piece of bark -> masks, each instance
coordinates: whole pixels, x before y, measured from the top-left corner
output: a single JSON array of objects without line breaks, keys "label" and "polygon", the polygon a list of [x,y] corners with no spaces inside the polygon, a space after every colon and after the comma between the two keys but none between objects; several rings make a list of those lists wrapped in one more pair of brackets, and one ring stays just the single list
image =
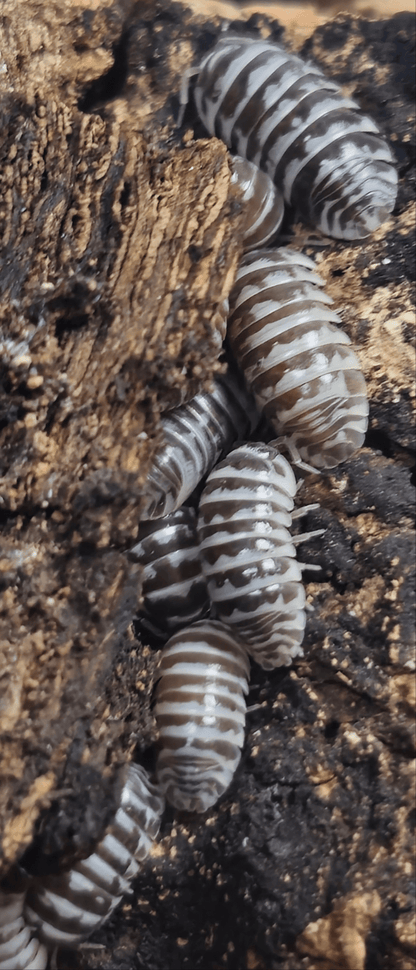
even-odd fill
[{"label": "piece of bark", "polygon": [[[65,789],[75,803],[81,765],[91,765],[103,780],[101,828],[108,821],[114,766],[131,756],[130,736],[143,745],[155,737],[148,709],[155,659],[131,644],[125,634],[138,606],[139,570],[128,565],[124,554],[136,538],[147,467],[160,436],[159,414],[207,385],[217,369],[225,321],[223,303],[231,288],[240,247],[241,205],[232,186],[226,147],[212,138],[182,145],[170,116],[170,128],[155,119],[157,104],[165,103],[172,80],[167,64],[158,95],[152,95],[152,71],[145,73],[152,36],[152,5],[137,5],[126,4],[83,14],[52,4],[49,19],[37,3],[10,4],[1,44],[5,64],[1,131],[0,416],[1,611],[0,632],[2,654],[1,847],[5,869],[31,840],[38,811]],[[113,99],[109,114],[90,113],[79,106],[102,98],[106,87],[97,78],[115,59],[104,55],[129,31],[129,79],[122,103]],[[120,655],[133,672],[124,689],[130,719],[128,732],[113,687]],[[49,840],[67,856],[74,826],[68,819],[67,831]],[[76,849],[90,847],[90,831],[72,837]],[[135,681],[141,681],[146,702],[133,704]],[[80,784],[87,803],[89,786]]]},{"label": "piece of bark", "polygon": [[[408,917],[412,907],[412,756],[414,752],[411,636],[414,557],[410,473],[412,440],[409,357],[412,247],[410,198],[414,187],[414,145],[411,124],[410,63],[412,18],[404,15],[375,25],[344,15],[316,31],[304,49],[346,86],[394,139],[401,179],[396,215],[363,245],[334,243],[318,252],[319,269],[356,344],[369,383],[371,410],[368,444],[350,463],[318,478],[307,477],[298,504],[319,501],[321,510],[309,514],[306,528],[326,527],[325,536],[301,546],[300,559],[322,565],[322,575],[306,574],[310,613],[305,642],[305,658],[288,670],[268,674],[253,667],[246,742],[242,763],[224,800],[204,817],[167,814],[160,841],[133,894],[94,938],[98,947],[60,956],[60,967],[157,970],[191,968],[306,970],[415,970]],[[134,680],[143,657],[140,645],[123,636],[117,661],[102,674],[103,689],[91,678],[86,688],[99,741],[83,738],[79,720],[88,735],[90,721],[73,715],[78,734],[65,722],[63,736],[74,738],[58,764],[59,784],[67,781],[72,793],[60,795],[46,818],[28,866],[49,858],[57,865],[86,848],[106,823],[114,803],[111,772],[104,782],[101,757],[106,743],[107,761],[121,759],[137,739],[145,746],[154,737],[148,711],[154,657],[148,654],[141,713],[135,710]],[[131,19],[128,8],[120,35],[126,72],[111,101],[111,80],[98,78],[83,96],[85,104],[105,104],[104,119],[93,115],[95,122],[124,126],[133,100],[152,152],[169,153],[169,114],[177,104],[173,80],[213,42],[220,26],[167,2]],[[80,577],[73,568],[67,584],[79,594],[87,584],[95,591],[103,561],[92,546],[106,529],[118,577],[131,522],[119,512],[125,493],[134,504],[125,478],[114,498],[78,488],[62,474],[63,495],[58,511],[75,519],[83,557]],[[146,428],[153,424],[156,441],[158,410],[174,398],[163,353],[159,398],[150,408]],[[6,539],[16,549],[25,548],[28,521],[15,513],[6,519]],[[91,750],[98,777],[82,776],[84,748]],[[105,637],[114,619],[115,593],[106,617],[96,616]],[[111,717],[121,716],[117,726],[106,721],[101,689],[110,697]],[[255,17],[248,29],[269,33],[267,17]],[[50,759],[32,777],[50,785]],[[32,817],[53,788],[32,799]],[[15,787],[15,813],[28,786]],[[202,380],[206,373],[205,349],[201,348]],[[136,580],[126,572],[119,589]],[[149,93],[150,110],[143,106],[143,91]],[[68,510],[66,494],[79,498]],[[233,246],[237,215],[227,243]],[[274,22],[271,33],[278,38],[282,30]],[[79,826],[76,840],[70,834],[73,822]],[[212,150],[222,152],[213,139]]]}]

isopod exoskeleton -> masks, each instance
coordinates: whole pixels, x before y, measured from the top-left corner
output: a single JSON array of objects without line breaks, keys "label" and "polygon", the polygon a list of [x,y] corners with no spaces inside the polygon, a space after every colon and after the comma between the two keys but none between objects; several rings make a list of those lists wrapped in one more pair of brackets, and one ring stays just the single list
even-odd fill
[{"label": "isopod exoskeleton", "polygon": [[138,543],[129,551],[129,557],[143,566],[142,583],[143,603],[139,612],[146,628],[166,639],[182,627],[202,619],[209,614],[210,604],[206,582],[201,566],[199,546],[196,534],[196,512],[191,508],[184,507],[162,518],[142,523],[139,530]]},{"label": "isopod exoskeleton", "polygon": [[161,421],[164,440],[156,454],[149,471],[146,486],[146,504],[140,515],[143,520],[163,517],[179,508],[191,494],[201,480],[210,470],[223,452],[227,451],[236,439],[244,437],[258,419],[253,400],[251,396],[233,374],[229,372],[224,377],[216,378],[212,392],[201,392],[186,403],[162,415]]},{"label": "isopod exoskeleton", "polygon": [[259,405],[294,457],[318,469],[332,467],[349,458],[363,444],[368,422],[368,405],[364,377],[348,336],[333,324],[341,322],[337,314],[327,306],[333,301],[322,289],[323,284],[310,258],[288,249],[251,252],[242,258],[231,297],[231,311],[228,326],[229,343]]},{"label": "isopod exoskeleton", "polygon": [[200,499],[198,526],[202,563],[216,617],[226,625],[243,641],[252,657],[266,669],[292,663],[293,658],[302,654],[301,646],[305,625],[305,594],[302,582],[302,565],[297,561],[295,543],[306,537],[292,538],[289,532],[297,485],[294,474],[288,462],[273,446],[260,443],[247,443],[234,449],[209,475]]},{"label": "isopod exoskeleton", "polygon": [[164,805],[164,801],[157,787],[152,784],[143,768],[135,765],[129,765],[121,771],[122,786],[119,805],[110,829],[89,857],[80,861],[70,871],[37,879],[32,888],[28,892],[24,909],[25,921],[35,927],[40,939],[50,947],[61,946],[75,946],[95,931],[110,915],[125,893],[130,892],[130,885],[150,851],[152,844],[158,832]]},{"label": "isopod exoskeleton", "polygon": [[267,174],[259,169],[256,165],[239,156],[233,156],[230,161],[232,172],[231,182],[239,187],[242,194],[242,204],[244,208],[246,219],[246,226],[243,236],[244,248],[246,252],[265,245],[276,236],[280,228],[284,214],[284,204],[283,197]]},{"label": "isopod exoskeleton", "polygon": [[267,173],[282,191],[285,201],[295,206],[303,219],[335,238],[359,239],[368,235],[385,221],[395,204],[397,189],[397,175],[391,150],[375,123],[360,110],[356,102],[344,95],[338,85],[325,77],[319,68],[270,41],[249,37],[238,37],[230,34],[221,37],[200,64],[194,95],[197,110],[208,132],[221,138],[232,151],[250,160]]},{"label": "isopod exoskeleton", "polygon": [[157,779],[169,802],[180,810],[204,812],[218,800],[228,787],[240,760],[244,737],[246,706],[244,696],[248,690],[249,662],[245,649],[220,622],[202,621],[175,634],[163,649],[156,695],[155,714],[160,737],[160,748],[157,764]]},{"label": "isopod exoskeleton", "polygon": [[47,948],[33,935],[33,930],[25,922],[23,915],[25,893],[11,893],[0,890],[0,970],[45,970],[48,960]]}]

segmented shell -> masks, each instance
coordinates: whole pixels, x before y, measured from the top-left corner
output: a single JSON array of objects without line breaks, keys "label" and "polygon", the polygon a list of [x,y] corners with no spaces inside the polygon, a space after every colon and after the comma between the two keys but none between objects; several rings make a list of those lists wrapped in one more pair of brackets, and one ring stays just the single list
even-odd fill
[{"label": "segmented shell", "polygon": [[356,102],[344,96],[338,85],[325,77],[319,68],[270,41],[229,35],[221,37],[201,63],[194,93],[196,107],[207,130],[221,138],[232,151],[248,159],[264,170],[282,191],[285,201],[295,206],[303,218],[335,238],[356,239],[365,237],[385,221],[395,204],[397,189],[397,175],[391,150],[375,123],[360,111]]},{"label": "segmented shell", "polygon": [[302,654],[301,646],[305,625],[305,595],[302,583],[301,564],[297,562],[295,546],[289,531],[296,487],[296,481],[290,465],[272,446],[261,443],[247,443],[235,449],[211,472],[201,496],[198,523],[202,565],[207,578],[209,592],[218,618],[242,639],[252,657],[266,669],[290,663],[294,657]]},{"label": "segmented shell", "polygon": [[242,202],[246,216],[246,229],[243,235],[244,249],[248,251],[264,245],[273,239],[279,231],[284,215],[284,204],[283,197],[267,174],[263,172],[254,164],[239,156],[233,156],[230,162],[232,171],[231,182],[239,187],[242,194]]},{"label": "segmented shell", "polygon": [[219,622],[202,621],[172,636],[163,651],[156,697],[155,713],[160,735],[161,748],[157,763],[157,779],[169,802],[180,809],[204,813],[227,789],[239,762],[244,741],[246,707],[244,696],[248,690],[249,664],[245,650]]},{"label": "segmented shell", "polygon": [[202,392],[187,403],[164,414],[162,420],[164,443],[157,452],[149,473],[146,488],[146,505],[141,515],[143,520],[162,517],[179,508],[190,495],[203,477],[213,466],[223,451],[227,451],[236,439],[245,435],[258,418],[252,398],[234,376],[229,373],[223,378],[217,378],[212,393]]},{"label": "segmented shell", "polygon": [[25,893],[8,893],[0,890],[0,970],[45,970],[48,959],[47,949],[33,934],[33,930],[26,924],[23,918],[23,912]]},{"label": "segmented shell", "polygon": [[151,784],[144,768],[129,764],[122,772],[123,785],[119,805],[110,830],[98,845],[94,853],[74,866],[70,871],[38,879],[27,895],[24,911],[26,921],[36,927],[39,937],[49,946],[74,946],[94,932],[110,915],[125,893],[130,891],[130,883],[140,869],[140,864],[148,855],[159,828],[164,802],[157,788]]},{"label": "segmented shell", "polygon": [[267,417],[289,446],[295,459],[298,454],[302,460],[316,468],[330,468],[349,458],[363,444],[368,422],[368,405],[364,377],[348,336],[333,325],[342,321],[328,305],[333,301],[321,288],[323,283],[310,259],[287,248],[265,252],[254,252],[243,257],[231,296],[231,312],[228,327],[230,345],[259,404]]},{"label": "segmented shell", "polygon": [[143,565],[142,588],[143,602],[140,613],[145,625],[153,632],[166,638],[182,627],[202,619],[209,613],[210,604],[206,582],[202,571],[199,546],[196,534],[196,512],[191,508],[182,508],[161,519],[142,523],[139,530],[139,542],[130,550],[129,557]]}]

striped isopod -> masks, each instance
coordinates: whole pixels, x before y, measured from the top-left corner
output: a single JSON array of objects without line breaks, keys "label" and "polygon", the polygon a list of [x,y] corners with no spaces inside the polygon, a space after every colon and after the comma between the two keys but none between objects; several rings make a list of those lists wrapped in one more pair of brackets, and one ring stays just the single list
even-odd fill
[{"label": "striped isopod", "polygon": [[[292,520],[296,482],[292,469],[286,460],[273,446],[260,443],[246,443],[233,450],[209,475],[200,500],[198,524],[202,563],[216,616],[243,640],[253,658],[266,669],[291,663],[293,658],[303,653],[301,647],[305,625],[305,594],[302,582],[302,565],[296,559],[295,544],[306,536],[291,537],[289,530]],[[300,516],[306,509],[294,513]]]},{"label": "striped isopod", "polygon": [[69,872],[37,879],[27,895],[24,911],[25,920],[35,927],[39,936],[49,947],[64,946],[75,946],[96,930],[110,915],[125,893],[130,891],[130,883],[139,870],[140,864],[148,855],[159,828],[164,802],[157,788],[150,782],[144,768],[129,764],[121,773],[122,786],[118,808],[109,832],[103,838],[92,855],[76,864]]},{"label": "striped isopod", "polygon": [[205,578],[202,571],[199,548],[196,532],[196,512],[191,508],[184,507],[163,518],[142,523],[139,530],[138,542],[129,553],[129,557],[143,566],[142,587],[143,603],[140,614],[145,626],[157,635],[166,638],[182,627],[202,619],[209,613],[210,603]]},{"label": "striped isopod", "polygon": [[364,377],[348,336],[333,325],[340,322],[338,315],[326,305],[333,301],[321,288],[323,283],[310,259],[289,249],[280,249],[264,252],[254,252],[243,256],[232,293],[228,333],[230,344],[259,405],[289,448],[294,459],[319,468],[330,468],[349,458],[363,443],[368,421],[368,405]]},{"label": "striped isopod", "polygon": [[248,251],[264,245],[276,236],[283,220],[284,212],[284,204],[283,197],[267,174],[263,172],[254,164],[239,156],[233,156],[230,161],[232,172],[231,182],[240,188],[242,195],[242,203],[244,207],[246,216],[246,228],[243,234],[244,251]]},{"label": "striped isopod", "polygon": [[159,784],[171,804],[182,810],[204,812],[224,793],[231,781],[240,759],[244,738],[246,707],[244,696],[248,690],[249,664],[245,649],[220,622],[202,621],[177,633],[169,640],[162,653],[159,682],[157,686],[155,712],[161,746],[157,763],[157,776]]},{"label": "striped isopod", "polygon": [[221,138],[232,151],[250,160],[267,173],[282,191],[285,201],[294,205],[304,219],[335,238],[360,239],[374,231],[387,217],[394,207],[397,190],[397,175],[391,150],[375,123],[360,111],[356,102],[344,96],[338,85],[325,77],[319,68],[270,41],[226,35],[221,38],[200,64],[194,95],[197,110],[207,130]]},{"label": "striped isopod", "polygon": [[25,893],[9,893],[0,889],[0,970],[45,970],[48,960],[47,948],[33,935],[33,930],[25,923],[23,912]]},{"label": "striped isopod", "polygon": [[161,421],[165,441],[157,452],[149,472],[146,487],[146,505],[140,516],[144,519],[160,518],[179,508],[190,495],[203,477],[213,466],[223,451],[227,451],[238,437],[244,437],[246,433],[257,421],[258,417],[252,397],[232,373],[228,372],[224,378],[217,378],[212,392],[202,392],[186,403],[164,414]]}]

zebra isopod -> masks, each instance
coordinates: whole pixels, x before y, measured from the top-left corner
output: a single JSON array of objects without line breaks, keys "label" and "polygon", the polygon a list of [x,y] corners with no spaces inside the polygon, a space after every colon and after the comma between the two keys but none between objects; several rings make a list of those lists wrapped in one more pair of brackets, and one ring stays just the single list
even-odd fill
[{"label": "zebra isopod", "polygon": [[48,955],[46,947],[34,936],[33,931],[25,922],[23,915],[25,893],[9,893],[0,889],[0,970],[46,970]]},{"label": "zebra isopod", "polygon": [[232,173],[231,181],[240,188],[246,219],[246,228],[243,234],[244,251],[249,251],[265,245],[276,236],[280,228],[284,214],[284,204],[283,197],[267,174],[263,172],[254,164],[239,156],[233,156],[230,161]]},{"label": "zebra isopod", "polygon": [[40,939],[49,947],[64,946],[73,947],[91,935],[110,915],[125,893],[130,891],[130,884],[148,855],[159,828],[164,801],[157,787],[152,784],[143,768],[135,765],[129,765],[121,771],[122,786],[119,804],[111,828],[97,846],[94,853],[87,858],[78,862],[72,869],[59,875],[38,878],[28,892],[24,908],[25,921],[34,926]]},{"label": "zebra isopod", "polygon": [[202,619],[209,613],[210,603],[206,583],[201,564],[199,546],[196,534],[196,514],[193,508],[184,507],[162,518],[142,523],[139,530],[138,542],[129,553],[129,557],[143,566],[142,587],[143,604],[139,613],[145,626],[158,636],[167,638],[180,628]]},{"label": "zebra isopod", "polygon": [[243,256],[231,296],[231,312],[228,324],[228,334],[230,345],[259,405],[290,451],[294,459],[318,469],[332,467],[349,458],[363,444],[368,422],[368,405],[364,377],[348,336],[333,324],[341,322],[337,314],[327,306],[333,301],[322,289],[323,284],[310,258],[288,249],[253,252]]},{"label": "zebra isopod", "polygon": [[306,537],[291,538],[290,531],[297,482],[288,461],[272,446],[261,443],[247,443],[234,449],[209,475],[200,500],[198,524],[202,563],[216,617],[242,639],[252,657],[266,669],[292,663],[293,658],[302,654],[302,643],[305,625],[305,594],[302,582],[302,565],[296,559],[295,544]]},{"label": "zebra isopod", "polygon": [[228,788],[240,759],[244,738],[246,707],[244,696],[248,690],[249,664],[245,649],[220,622],[202,621],[175,634],[163,649],[156,695],[155,714],[160,736],[160,748],[157,764],[157,776],[159,784],[169,802],[179,809],[204,813]]},{"label": "zebra isopod", "polygon": [[217,378],[212,392],[202,392],[186,403],[164,414],[161,421],[164,440],[156,454],[147,477],[145,506],[141,514],[142,520],[162,517],[179,508],[191,494],[205,474],[211,469],[222,453],[227,451],[236,439],[244,436],[257,421],[258,417],[252,397],[234,375],[229,372],[222,378]]},{"label": "zebra isopod", "polygon": [[221,138],[233,152],[248,159],[264,170],[282,191],[285,201],[295,206],[303,219],[335,238],[359,239],[368,235],[384,222],[394,207],[397,191],[397,175],[391,150],[375,123],[360,110],[356,102],[344,96],[338,85],[325,77],[319,68],[270,41],[249,37],[238,37],[230,34],[220,38],[201,63],[196,82],[194,96],[197,110],[208,132]]}]

